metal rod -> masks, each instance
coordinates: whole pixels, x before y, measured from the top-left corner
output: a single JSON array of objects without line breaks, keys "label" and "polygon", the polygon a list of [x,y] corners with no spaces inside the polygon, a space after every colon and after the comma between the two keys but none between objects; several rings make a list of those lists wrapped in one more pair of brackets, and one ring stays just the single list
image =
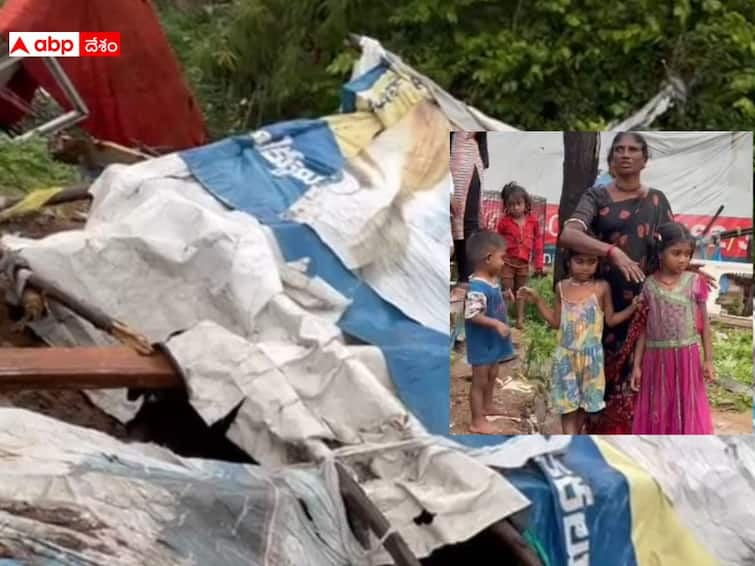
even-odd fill
[{"label": "metal rod", "polygon": [[717,219],[720,215],[724,208],[724,205],[720,205],[717,211],[708,223],[700,235],[700,238],[704,238],[707,234]]},{"label": "metal rod", "polygon": [[52,57],[46,57],[42,59],[52,76],[56,81],[73,109],[54,119],[13,139],[16,140],[24,140],[36,134],[47,135],[71,126],[84,120],[89,116],[89,110],[68,76],[58,61]]},{"label": "metal rod", "polygon": [[13,77],[20,67],[19,60],[9,58],[4,58],[0,55],[0,88],[3,88]]},{"label": "metal rod", "polygon": [[752,236],[753,232],[753,227],[748,227],[746,228],[740,228],[719,232],[701,240],[702,243],[708,243],[719,242],[726,239],[737,238],[745,236]]},{"label": "metal rod", "polygon": [[37,134],[42,135],[47,135],[66,128],[75,124],[85,119],[86,115],[82,116],[77,110],[72,110],[56,118],[13,139],[18,141],[22,141],[30,138]]},{"label": "metal rod", "polygon": [[48,57],[43,60],[52,75],[59,83],[65,95],[75,110],[79,111],[82,115],[82,119],[89,115],[89,110],[84,101],[81,97],[68,76],[56,58],[52,57]]},{"label": "metal rod", "polygon": [[20,58],[13,58],[5,56],[6,57],[0,57],[0,72],[6,69],[11,68],[20,64]]}]

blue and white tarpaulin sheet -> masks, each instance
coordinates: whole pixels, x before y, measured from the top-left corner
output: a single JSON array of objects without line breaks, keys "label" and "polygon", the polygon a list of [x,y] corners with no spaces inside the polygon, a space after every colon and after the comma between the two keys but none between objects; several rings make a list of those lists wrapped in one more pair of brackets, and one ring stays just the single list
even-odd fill
[{"label": "blue and white tarpaulin sheet", "polygon": [[[383,352],[399,396],[427,428],[438,434],[448,430],[448,320],[432,315],[446,308],[448,272],[447,261],[440,267],[434,257],[445,257],[450,246],[449,233],[433,229],[433,225],[447,226],[447,210],[435,203],[446,199],[441,182],[447,178],[434,179],[435,199],[420,195],[427,207],[416,212],[428,223],[417,222],[414,227],[391,224],[390,217],[379,226],[367,226],[372,217],[359,224],[359,237],[371,229],[372,235],[360,249],[374,257],[355,260],[361,265],[355,271],[349,270],[334,251],[323,242],[310,226],[283,219],[283,213],[316,184],[322,199],[311,203],[333,219],[344,213],[344,207],[327,206],[323,201],[362,200],[355,192],[392,191],[397,199],[400,188],[400,177],[389,169],[375,175],[385,184],[362,187],[354,182],[349,192],[343,193],[344,176],[368,178],[372,171],[355,169],[350,171],[336,168],[344,162],[326,122],[296,122],[257,132],[254,137],[265,141],[256,147],[248,138],[236,138],[182,154],[192,173],[205,187],[227,205],[246,212],[272,228],[286,261],[309,258],[309,275],[320,277],[351,301],[351,305],[338,324],[346,334],[379,347]],[[387,251],[393,252],[397,259],[411,251],[412,244],[406,237],[427,240],[424,258],[417,253],[416,270],[410,273],[400,270],[394,278],[399,295],[388,296],[409,309],[427,307],[427,297],[434,299],[436,308],[427,308],[427,322],[437,328],[429,327],[411,319],[378,293],[362,276]],[[346,209],[351,213],[339,226],[346,226],[372,204],[376,214],[391,214],[395,204],[390,201],[374,204],[363,199],[364,206]],[[374,274],[376,288],[388,288],[395,271],[389,267]],[[381,154],[375,153],[375,168],[382,168]],[[351,246],[355,239],[342,237],[338,242]],[[381,229],[394,228],[398,233],[396,237]],[[385,151],[387,160],[394,158],[390,153],[393,143]],[[319,215],[311,213],[312,223],[317,225]],[[350,247],[343,255],[355,256]],[[328,148],[333,154],[328,156],[322,148]],[[307,153],[317,147],[317,155]],[[436,214],[428,218],[427,209]],[[443,158],[439,151],[433,158]],[[429,232],[437,239],[426,238]]]},{"label": "blue and white tarpaulin sheet", "polygon": [[[164,342],[184,372],[193,407],[209,425],[241,406],[228,432],[229,438],[259,461],[273,466],[291,463],[291,445],[322,441],[356,450],[348,459],[360,461],[375,474],[364,488],[418,555],[425,556],[441,546],[466,540],[495,521],[525,509],[528,501],[496,471],[458,450],[427,435],[427,431],[448,431],[447,283],[450,236],[448,228],[448,120],[418,90],[409,97],[382,98],[381,120],[369,111],[277,125],[188,152],[170,155],[131,166],[110,166],[91,188],[94,197],[85,229],[34,241],[7,237],[5,243],[20,250],[33,269],[145,333],[151,341]],[[54,315],[34,325],[37,332],[53,345],[108,343],[103,335],[61,307],[53,306]],[[127,422],[139,408],[120,391],[87,392],[96,405]],[[434,516],[431,526],[414,522],[424,511]],[[404,449],[402,442],[424,438],[418,448]]]}]

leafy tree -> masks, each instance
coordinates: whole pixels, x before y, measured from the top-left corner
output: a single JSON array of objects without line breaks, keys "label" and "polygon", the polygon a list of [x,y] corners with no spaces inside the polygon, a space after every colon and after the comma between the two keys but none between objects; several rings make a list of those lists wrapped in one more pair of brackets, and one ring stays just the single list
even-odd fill
[{"label": "leafy tree", "polygon": [[[537,0],[533,2],[497,2],[470,0],[465,2],[412,0],[392,20],[416,32],[416,42],[424,46],[414,63],[429,72],[436,72],[438,79],[457,95],[488,112],[525,129],[601,129],[610,121],[623,118],[655,94],[670,72],[693,87],[687,104],[668,113],[656,125],[669,129],[746,129],[755,122],[752,100],[755,89],[755,9],[750,2],[687,1],[657,2],[646,0],[618,4],[594,0]],[[452,33],[434,35],[433,31],[453,24]],[[427,9],[432,4],[439,6],[435,11]],[[417,53],[407,49],[406,54],[412,57]]]},{"label": "leafy tree", "polygon": [[346,78],[355,54],[342,45],[348,31],[371,35],[458,97],[507,122],[524,129],[601,129],[613,120],[624,118],[651,98],[669,76],[680,78],[689,88],[687,100],[662,116],[654,126],[667,129],[753,129],[755,118],[755,4],[748,0],[675,0],[671,1],[637,0],[620,4],[594,0],[415,0],[375,3],[364,0],[240,0],[186,12],[164,9],[162,14],[171,38],[208,113],[215,134],[248,129],[279,119],[326,114],[338,108],[338,88]]},{"label": "leafy tree", "polygon": [[[284,119],[319,116],[337,111],[339,102],[338,93],[346,72],[357,55],[345,53],[344,40],[353,23],[360,19],[379,22],[383,16],[381,5],[361,0],[303,0],[295,2],[284,0],[251,0],[181,12],[163,8],[163,22],[169,37],[205,109],[212,134],[219,135],[252,129],[262,124]],[[366,31],[375,31],[367,25]]]}]

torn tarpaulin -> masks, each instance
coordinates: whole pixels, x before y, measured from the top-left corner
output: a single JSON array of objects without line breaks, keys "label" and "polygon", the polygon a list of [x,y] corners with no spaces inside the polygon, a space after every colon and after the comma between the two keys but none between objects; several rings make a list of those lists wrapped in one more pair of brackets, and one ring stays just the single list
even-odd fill
[{"label": "torn tarpaulin", "polygon": [[24,410],[0,409],[0,547],[2,554],[30,564],[50,563],[83,566],[94,564],[203,565],[231,565],[254,564],[338,566],[371,564],[369,557],[351,533],[332,470],[321,468],[271,470],[255,466],[180,458],[153,445],[126,445],[102,433],[77,427]]}]

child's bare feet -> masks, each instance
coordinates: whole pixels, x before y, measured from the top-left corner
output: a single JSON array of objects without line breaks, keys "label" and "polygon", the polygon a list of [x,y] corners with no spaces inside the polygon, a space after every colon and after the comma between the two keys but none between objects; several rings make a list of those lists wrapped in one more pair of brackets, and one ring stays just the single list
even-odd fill
[{"label": "child's bare feet", "polygon": [[469,429],[472,434],[496,434],[496,430],[491,423],[490,423],[485,419],[480,420],[482,421],[477,422],[473,421],[470,425]]}]

